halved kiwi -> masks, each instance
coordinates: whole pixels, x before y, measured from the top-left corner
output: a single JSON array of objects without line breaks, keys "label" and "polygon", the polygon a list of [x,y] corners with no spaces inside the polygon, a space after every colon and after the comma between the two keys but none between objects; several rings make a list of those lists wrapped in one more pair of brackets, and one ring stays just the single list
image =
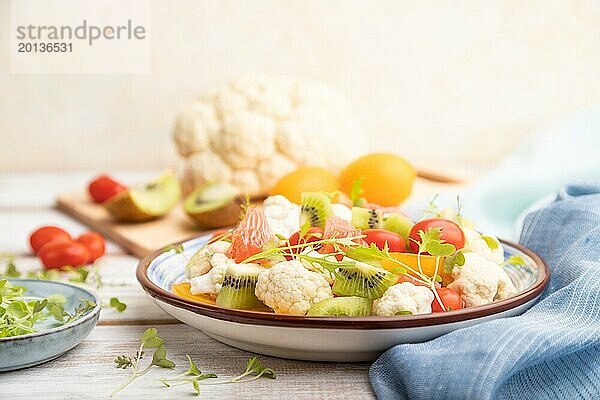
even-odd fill
[{"label": "halved kiwi", "polygon": [[309,316],[347,316],[351,317],[358,316],[366,316],[370,315],[372,301],[361,297],[353,296],[348,297],[339,297],[326,299],[312,305],[307,314]]},{"label": "halved kiwi", "polygon": [[352,217],[351,222],[354,227],[360,229],[366,229],[381,228],[383,220],[383,214],[381,210],[370,209],[358,207],[352,207]]},{"label": "halved kiwi", "polygon": [[332,210],[330,197],[322,192],[303,192],[301,195],[301,211],[300,222],[302,226],[308,220],[310,226],[324,228],[327,219],[334,215]]},{"label": "halved kiwi", "polygon": [[332,291],[336,294],[342,296],[357,296],[372,300],[381,297],[386,290],[398,280],[396,275],[384,269],[360,262],[356,262],[353,266],[338,268]]},{"label": "halved kiwi", "polygon": [[146,184],[132,187],[125,191],[120,193],[102,204],[116,220],[124,222],[140,222],[152,220],[160,217],[168,213],[178,201],[181,193],[179,183],[175,175],[171,172],[166,172],[153,181]]},{"label": "halved kiwi", "polygon": [[399,213],[392,213],[385,218],[383,222],[383,229],[397,233],[402,236],[406,243],[408,243],[408,236],[414,224],[410,219],[403,215]]},{"label": "halved kiwi", "polygon": [[221,290],[216,299],[216,304],[219,306],[236,309],[255,309],[265,307],[263,303],[255,296],[255,289],[258,276],[264,269],[256,264],[233,264],[228,267],[223,281]]},{"label": "halved kiwi", "polygon": [[241,205],[246,200],[238,194],[240,193],[237,188],[227,183],[221,183],[213,182],[205,185],[195,190],[185,198],[184,209],[189,216],[193,219],[200,228],[208,229],[234,225],[239,221],[241,210]]}]

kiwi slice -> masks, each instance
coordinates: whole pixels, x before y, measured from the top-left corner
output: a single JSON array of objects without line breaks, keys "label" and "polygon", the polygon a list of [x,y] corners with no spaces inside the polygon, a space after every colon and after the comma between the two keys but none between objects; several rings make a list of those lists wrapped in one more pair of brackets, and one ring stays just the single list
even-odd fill
[{"label": "kiwi slice", "polygon": [[383,229],[397,233],[402,236],[406,243],[408,243],[408,238],[410,231],[414,225],[412,221],[405,216],[399,213],[392,213],[385,218],[383,222]]},{"label": "kiwi slice", "polygon": [[218,306],[236,309],[255,309],[265,307],[255,295],[255,289],[258,275],[265,269],[255,264],[233,264],[228,267],[223,281],[221,290],[216,299],[216,303]]},{"label": "kiwi slice", "polygon": [[351,317],[360,316],[366,316],[370,315],[372,301],[361,297],[352,296],[350,297],[339,297],[326,299],[312,305],[307,314],[309,316],[347,316]]},{"label": "kiwi slice", "polygon": [[180,198],[180,188],[179,183],[175,175],[171,172],[166,172],[153,181],[146,184],[132,187],[127,190],[120,193],[103,203],[103,205],[110,214],[117,220],[121,222],[140,222],[149,221],[164,216],[173,208]]},{"label": "kiwi slice", "polygon": [[364,229],[381,228],[383,220],[383,214],[381,210],[370,209],[358,207],[352,207],[352,217],[351,222],[354,227],[360,229]]},{"label": "kiwi slice", "polygon": [[301,207],[300,224],[304,225],[307,220],[310,226],[324,228],[327,219],[334,215],[331,204],[331,201],[329,196],[322,192],[303,192],[301,195]]},{"label": "kiwi slice", "polygon": [[193,219],[200,228],[208,229],[234,225],[238,222],[241,211],[241,205],[245,200],[240,194],[237,188],[227,183],[221,183],[213,182],[205,185],[197,189],[187,196],[184,203],[184,209],[189,216]]},{"label": "kiwi slice", "polygon": [[381,297],[388,287],[396,283],[397,279],[396,275],[384,269],[360,262],[356,262],[353,266],[338,268],[332,291],[336,294],[342,296],[357,296],[372,300]]}]

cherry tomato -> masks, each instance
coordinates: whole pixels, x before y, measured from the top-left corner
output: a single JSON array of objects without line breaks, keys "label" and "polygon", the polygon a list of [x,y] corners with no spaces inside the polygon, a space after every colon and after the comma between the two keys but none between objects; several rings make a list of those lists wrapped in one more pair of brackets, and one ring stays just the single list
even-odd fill
[{"label": "cherry tomato", "polygon": [[[438,288],[437,292],[443,304],[446,311],[461,309],[463,308],[463,301],[459,294],[455,291],[449,288]],[[443,312],[443,311],[437,299],[435,296],[432,305],[432,312]]]},{"label": "cherry tomato", "polygon": [[103,237],[99,234],[95,232],[87,232],[78,237],[76,241],[84,246],[88,250],[89,256],[86,263],[91,263],[105,254],[105,241]]},{"label": "cherry tomato", "polygon": [[[418,286],[423,286],[430,287],[430,285],[423,282],[411,276],[403,274],[402,274],[398,276],[397,283],[399,283],[408,282]],[[437,288],[441,288],[441,284],[439,282],[435,282],[435,287]]]},{"label": "cherry tomato", "polygon": [[43,245],[38,254],[43,264],[46,269],[59,269],[66,266],[77,267],[85,264],[90,257],[89,252],[84,245],[74,241],[53,241]]},{"label": "cherry tomato", "polygon": [[[300,232],[296,232],[291,235],[288,240],[290,246],[294,246],[300,244],[311,243],[323,239],[323,230],[318,227],[312,227],[307,230],[305,235],[300,240]],[[295,249],[290,249],[291,253],[298,254],[304,249],[294,248]],[[293,257],[285,255],[286,259],[290,260]],[[314,250],[317,250],[322,246],[316,245]]]},{"label": "cherry tomato", "polygon": [[362,233],[367,236],[364,239],[368,245],[373,243],[381,250],[383,250],[386,243],[388,248],[390,252],[404,252],[406,248],[404,240],[399,234],[383,229],[367,229],[362,231]]},{"label": "cherry tomato", "polygon": [[125,186],[111,178],[110,176],[106,175],[101,175],[90,182],[88,189],[90,195],[96,203],[101,203],[118,194],[126,190],[126,186]]},{"label": "cherry tomato", "polygon": [[72,241],[71,237],[68,232],[58,227],[54,226],[43,226],[34,231],[30,236],[29,240],[32,250],[34,254],[38,253],[38,252],[43,245],[51,241],[55,240]]},{"label": "cherry tomato", "polygon": [[[441,228],[440,238],[445,243],[453,244],[457,250],[463,248],[465,243],[465,237],[463,231],[455,222],[441,218],[433,218],[431,219],[427,219],[417,222],[412,228],[409,234],[409,244],[410,248],[413,253],[418,253],[419,247],[417,242],[421,243],[421,239],[419,235],[419,231],[427,232],[430,228]],[[422,254],[429,254],[425,252]]]}]

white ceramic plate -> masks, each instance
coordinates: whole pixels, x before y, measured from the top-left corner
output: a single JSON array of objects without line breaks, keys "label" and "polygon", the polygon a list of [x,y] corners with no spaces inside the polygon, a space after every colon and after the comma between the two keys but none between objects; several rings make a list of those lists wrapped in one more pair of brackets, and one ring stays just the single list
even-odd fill
[{"label": "white ceramic plate", "polygon": [[184,249],[183,253],[156,251],[141,260],[137,270],[137,278],[144,289],[163,310],[182,322],[199,329],[219,341],[249,351],[273,356],[305,360],[346,362],[351,361],[371,361],[389,348],[397,344],[427,341],[454,330],[497,318],[518,315],[531,306],[542,293],[550,278],[549,270],[542,260],[530,250],[520,245],[504,241],[505,257],[520,255],[526,262],[526,266],[507,266],[506,269],[519,291],[516,295],[504,300],[487,305],[442,313],[388,317],[315,317],[280,315],[271,313],[228,309],[183,298],[170,291],[172,284],[184,281],[185,262],[212,236],[208,233],[182,243]]}]

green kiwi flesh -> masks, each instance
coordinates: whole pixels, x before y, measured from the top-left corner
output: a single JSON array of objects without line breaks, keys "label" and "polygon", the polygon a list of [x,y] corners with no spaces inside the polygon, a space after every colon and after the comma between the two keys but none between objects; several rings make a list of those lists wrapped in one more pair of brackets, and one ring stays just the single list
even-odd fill
[{"label": "green kiwi flesh", "polygon": [[360,229],[366,229],[381,228],[383,220],[383,214],[381,210],[370,209],[358,207],[352,207],[352,217],[351,222],[354,227]]},{"label": "green kiwi flesh", "polygon": [[360,262],[356,262],[356,264],[352,266],[340,268],[336,271],[336,278],[332,289],[335,294],[341,296],[357,296],[372,300],[381,297],[388,287],[396,283],[397,279],[396,275],[384,269]]},{"label": "green kiwi flesh", "polygon": [[347,316],[349,317],[370,316],[372,301],[361,297],[352,296],[350,297],[339,297],[326,299],[312,305],[307,314],[309,316]]},{"label": "green kiwi flesh", "polygon": [[216,305],[229,308],[238,309],[255,309],[264,307],[263,303],[259,301],[255,294],[255,289],[258,276],[264,269],[255,264],[231,264],[228,268],[224,278],[221,290],[216,300]]},{"label": "green kiwi flesh", "polygon": [[238,222],[241,211],[241,205],[246,200],[239,194],[239,190],[230,184],[213,182],[215,183],[209,183],[197,189],[186,197],[184,204],[184,210],[200,228],[209,229],[234,225]]},{"label": "green kiwi flesh", "polygon": [[399,213],[394,213],[389,215],[384,219],[383,224],[383,229],[397,233],[402,236],[406,243],[408,243],[408,236],[414,224],[412,221],[405,216]]},{"label": "green kiwi flesh", "polygon": [[322,192],[303,192],[301,195],[301,211],[300,222],[303,226],[308,220],[309,226],[324,228],[327,219],[334,215],[332,210],[330,197]]}]

